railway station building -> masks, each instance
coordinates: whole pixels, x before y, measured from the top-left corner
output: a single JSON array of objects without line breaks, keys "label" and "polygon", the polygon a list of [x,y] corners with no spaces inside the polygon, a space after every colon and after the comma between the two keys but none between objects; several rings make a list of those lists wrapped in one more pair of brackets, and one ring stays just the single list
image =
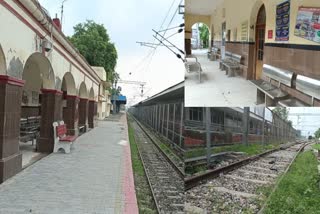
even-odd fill
[{"label": "railway station building", "polygon": [[[239,76],[246,80],[258,80],[262,79],[269,81],[283,92],[287,94],[290,99],[286,104],[289,106],[320,106],[320,75],[319,68],[320,64],[319,60],[320,56],[320,2],[317,0],[293,0],[289,1],[275,0],[244,0],[240,1],[226,0],[202,0],[198,1],[190,0],[186,0],[185,19],[185,46],[186,54],[190,56],[193,52],[192,47],[192,27],[198,23],[202,23],[208,27],[210,34],[210,42],[209,53],[215,47],[220,53],[223,60],[226,56],[227,52],[241,57]],[[268,65],[283,73],[290,76],[287,83],[276,78],[267,79],[263,71],[264,65]]]},{"label": "railway station building", "polygon": [[53,153],[54,142],[53,122],[63,121],[66,125],[68,135],[77,136],[95,127],[95,119],[102,119],[109,115],[111,106],[110,95],[106,91],[110,84],[106,80],[105,69],[91,67],[84,58],[68,40],[61,30],[61,25],[58,19],[52,20],[37,1],[12,1],[0,1],[0,24],[1,28],[0,41],[0,184],[17,173],[22,169],[22,153],[19,148],[19,142],[25,140],[36,139],[37,151],[41,153]]}]

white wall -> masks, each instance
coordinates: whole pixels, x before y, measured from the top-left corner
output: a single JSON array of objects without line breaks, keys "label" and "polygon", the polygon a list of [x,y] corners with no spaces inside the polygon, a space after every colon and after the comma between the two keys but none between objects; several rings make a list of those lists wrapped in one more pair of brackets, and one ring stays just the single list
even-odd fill
[{"label": "white wall", "polygon": [[[23,69],[28,58],[35,52],[41,52],[41,36],[49,40],[52,37],[45,31],[19,7],[12,1],[7,0],[6,2],[20,15],[30,24],[34,27],[38,34],[24,23],[15,15],[6,8],[0,2],[0,24],[1,28],[0,39],[0,44],[3,50],[5,57],[7,71],[6,75],[21,79],[22,77]],[[98,82],[92,81],[93,77],[89,76],[89,71],[87,71],[59,44],[54,40],[53,42],[54,48],[53,52],[45,54],[51,63],[55,76],[55,85],[57,90],[61,90],[63,77],[66,72],[71,72],[75,80],[77,91],[82,81],[84,81],[87,87],[89,93],[92,87],[95,93],[95,98],[97,101],[98,89]],[[1,68],[2,75],[5,72]],[[64,54],[68,59],[63,56]]]}]

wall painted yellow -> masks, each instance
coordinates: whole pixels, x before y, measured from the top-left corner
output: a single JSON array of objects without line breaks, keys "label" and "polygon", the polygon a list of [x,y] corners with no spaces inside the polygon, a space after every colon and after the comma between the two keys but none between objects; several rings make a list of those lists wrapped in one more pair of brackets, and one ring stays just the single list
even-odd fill
[{"label": "wall painted yellow", "polygon": [[[202,22],[208,25],[213,32],[214,36],[214,40],[221,41],[222,35],[222,23],[226,21],[226,29],[231,31],[231,41],[233,41],[234,30],[237,32],[237,41],[241,41],[241,23],[248,22],[249,27],[247,41],[255,41],[255,28],[250,30],[250,26],[255,26],[259,9],[264,3],[267,15],[266,28],[266,42],[275,43],[275,30],[276,8],[277,4],[284,2],[283,0],[240,0],[242,1],[234,0],[224,0],[224,2],[219,5],[211,16],[201,16],[201,14],[186,14],[186,30],[191,29],[190,25],[191,23]],[[296,18],[299,6],[312,7],[320,7],[320,0],[291,0],[290,25],[290,36],[288,42],[276,42],[279,43],[304,44],[315,45],[320,45],[320,44],[295,36],[294,31],[296,23]],[[268,30],[273,30],[273,39],[268,39]],[[210,18],[210,22],[206,23],[205,17]]]},{"label": "wall painted yellow", "polygon": [[197,23],[201,23],[206,24],[209,28],[210,30],[210,16],[206,16],[190,14],[185,14],[185,38],[187,39],[191,39],[192,37],[192,26]]}]

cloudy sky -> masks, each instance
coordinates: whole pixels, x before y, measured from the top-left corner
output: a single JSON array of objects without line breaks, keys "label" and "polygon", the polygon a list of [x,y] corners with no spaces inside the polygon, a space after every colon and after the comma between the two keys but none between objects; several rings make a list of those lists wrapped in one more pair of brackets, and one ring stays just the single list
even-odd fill
[{"label": "cloudy sky", "polygon": [[[183,64],[174,54],[164,47],[159,47],[153,55],[153,49],[142,47],[135,42],[139,41],[155,43],[152,29],[159,30],[163,23],[162,29],[166,29],[168,26],[174,27],[184,23],[183,16],[178,14],[174,16],[175,13],[181,0],[163,0],[159,1],[141,0],[128,0],[124,1],[104,0],[93,0],[87,1],[67,0],[64,5],[64,11],[63,30],[65,34],[69,36],[73,34],[73,26],[87,20],[92,20],[105,26],[111,39],[115,44],[118,51],[119,58],[116,70],[119,73],[122,80],[139,81],[146,82],[145,97],[140,97],[140,86],[136,85],[129,85],[121,84],[123,94],[127,95],[129,104],[134,104],[175,84],[184,80],[184,68]],[[52,18],[57,14],[60,18],[62,0],[38,0],[49,12]],[[181,49],[183,49],[183,33],[170,37],[170,41]],[[177,30],[167,31],[167,36],[174,34]]]},{"label": "cloudy sky", "polygon": [[302,130],[302,134],[305,136],[312,135],[320,128],[320,109],[319,107],[315,107],[313,108],[290,108],[289,119],[293,122],[293,126],[297,129]]},{"label": "cloudy sky", "polygon": [[[289,108],[289,118],[287,119],[291,120],[294,128],[302,131],[302,135],[305,136],[314,135],[314,134],[320,127],[320,107],[316,107],[302,108],[294,107],[296,108]],[[256,113],[257,114],[262,116],[263,114],[263,107],[259,107],[255,108],[251,108],[251,111]],[[270,109],[271,110],[275,108],[269,108],[270,110],[266,110],[265,113],[265,118],[270,121],[272,121],[272,115]]]}]

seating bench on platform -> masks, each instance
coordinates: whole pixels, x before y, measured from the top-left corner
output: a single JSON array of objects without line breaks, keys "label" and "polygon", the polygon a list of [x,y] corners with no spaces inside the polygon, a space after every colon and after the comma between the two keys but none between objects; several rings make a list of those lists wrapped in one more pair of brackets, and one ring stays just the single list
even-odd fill
[{"label": "seating bench on platform", "polygon": [[192,55],[187,55],[189,56],[186,56],[185,62],[185,66],[187,73],[191,73],[196,72],[199,74],[199,81],[201,84],[201,80],[202,70],[201,65],[198,61],[197,57]]},{"label": "seating bench on platform", "polygon": [[[275,67],[265,64],[263,66],[263,75],[270,81],[268,82],[264,80],[251,80],[250,82],[256,86],[257,88],[257,100],[256,105],[264,104],[267,106],[276,106],[277,103],[282,100],[286,100],[289,96],[289,94],[285,92],[280,89],[281,84],[283,84],[290,87],[291,89],[293,82],[293,76],[294,76],[293,72]],[[278,86],[275,86],[271,84],[272,79],[273,80],[277,82],[278,82]]]},{"label": "seating bench on platform", "polygon": [[40,121],[41,117],[39,116],[35,117],[21,118],[20,121],[20,139],[19,137],[20,142],[22,142],[26,143],[30,141],[32,141],[32,146],[36,142],[40,135]]},{"label": "seating bench on platform", "polygon": [[61,149],[63,149],[66,154],[70,153],[72,145],[76,140],[77,138],[77,136],[70,136],[66,135],[67,131],[66,124],[65,126],[64,121],[59,121],[61,122],[55,122],[53,123],[54,135],[54,153],[58,152]]},{"label": "seating bench on platform", "polygon": [[[296,82],[296,89],[301,92],[307,95],[312,97],[312,101],[311,106],[315,106],[314,105],[314,100],[315,98],[320,100],[320,80],[318,80],[300,75],[297,75]],[[296,98],[291,97],[291,98],[285,100],[279,101],[279,105],[285,107],[303,107],[310,106],[306,104],[300,100]]]},{"label": "seating bench on platform", "polygon": [[216,61],[221,58],[220,49],[217,47],[212,47],[211,51],[208,52],[208,57],[210,60],[211,61]]},{"label": "seating bench on platform", "polygon": [[225,55],[226,58],[225,59],[220,61],[220,69],[226,71],[226,75],[230,76],[228,77],[233,77],[235,76],[235,72],[241,72],[241,62],[243,57],[240,55],[232,53],[227,51]]}]

